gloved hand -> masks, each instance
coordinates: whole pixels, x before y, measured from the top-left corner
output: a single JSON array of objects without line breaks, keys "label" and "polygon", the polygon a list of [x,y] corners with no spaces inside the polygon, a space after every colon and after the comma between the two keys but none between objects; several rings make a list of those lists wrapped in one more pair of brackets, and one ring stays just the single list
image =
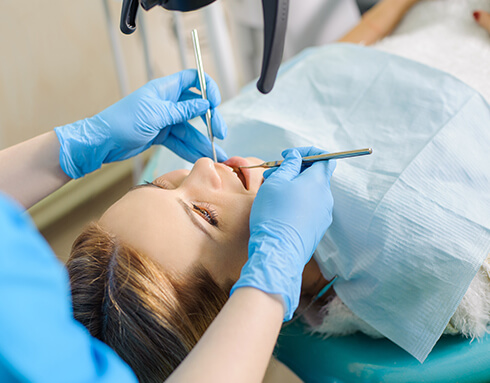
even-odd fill
[{"label": "gloved hand", "polygon": [[[215,108],[221,101],[217,85],[210,77],[206,75],[208,101],[202,99],[201,96],[188,90],[193,87],[200,89],[197,70],[186,70],[166,77],[153,80],[95,116],[67,125],[54,128],[61,145],[60,154],[60,163],[64,172],[72,178],[78,178],[99,168],[104,163],[127,159],[145,150],[152,145],[161,144],[166,146],[184,159],[193,162],[202,156],[212,157],[211,141],[186,121],[197,116],[203,116],[210,107]],[[212,110],[212,123],[213,133],[216,138],[222,139],[226,136],[227,128],[218,110]],[[225,152],[216,146],[218,160],[223,161],[227,159]]]},{"label": "gloved hand", "polygon": [[330,179],[336,165],[336,161],[324,161],[315,163],[301,172],[301,157],[327,153],[319,149],[310,147],[306,148],[289,149],[283,152],[284,161],[278,169],[271,169],[264,173],[265,180],[258,192],[252,207],[250,221],[249,259],[242,269],[240,278],[232,289],[232,293],[239,287],[251,286],[271,294],[279,294],[283,297],[285,308],[285,320],[290,320],[298,305],[301,287],[303,270],[332,221],[333,198],[330,189]]}]

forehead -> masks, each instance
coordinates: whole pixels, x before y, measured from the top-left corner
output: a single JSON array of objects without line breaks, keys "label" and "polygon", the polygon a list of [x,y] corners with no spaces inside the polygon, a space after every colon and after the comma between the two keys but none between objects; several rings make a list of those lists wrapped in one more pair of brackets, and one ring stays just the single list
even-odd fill
[{"label": "forehead", "polygon": [[99,224],[128,245],[149,256],[161,264],[166,270],[180,272],[185,271],[197,262],[205,249],[209,246],[209,239],[206,235],[195,228],[180,202],[176,192],[158,189],[154,187],[144,187],[129,192],[107,210],[101,218]]}]

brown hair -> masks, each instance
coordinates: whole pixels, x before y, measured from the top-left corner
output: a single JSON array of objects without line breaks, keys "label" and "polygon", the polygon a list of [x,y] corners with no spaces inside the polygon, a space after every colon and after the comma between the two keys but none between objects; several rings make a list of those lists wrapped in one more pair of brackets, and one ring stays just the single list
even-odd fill
[{"label": "brown hair", "polygon": [[112,347],[133,370],[141,382],[163,382],[186,356],[197,342],[228,299],[231,286],[222,287],[217,284],[208,271],[201,266],[197,266],[183,275],[175,275],[165,272],[159,264],[120,241],[117,237],[105,231],[95,223],[91,223],[75,241],[67,265],[71,284],[74,315],[90,332],[94,336]]}]

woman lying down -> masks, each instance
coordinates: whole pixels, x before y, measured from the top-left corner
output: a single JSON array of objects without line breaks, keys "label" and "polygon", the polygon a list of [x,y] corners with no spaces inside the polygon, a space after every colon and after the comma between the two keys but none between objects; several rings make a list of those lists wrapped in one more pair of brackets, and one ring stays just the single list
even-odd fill
[{"label": "woman lying down", "polygon": [[[304,272],[302,292],[305,304],[337,274],[334,289],[308,317],[315,330],[326,335],[341,335],[362,331],[373,336],[386,336],[422,362],[443,332],[479,338],[486,332],[490,317],[490,287],[488,258],[490,248],[490,166],[487,148],[490,142],[489,107],[475,91],[449,75],[414,62],[366,48],[339,44],[309,52],[284,71],[271,95],[264,97],[251,90],[224,105],[221,111],[229,126],[229,136],[222,145],[228,153],[261,155],[264,160],[276,159],[285,147],[314,145],[333,151],[372,147],[372,156],[339,160],[330,186],[335,200],[333,222]],[[75,316],[95,336],[116,350],[143,382],[163,381],[193,347],[225,303],[247,257],[249,211],[262,181],[262,169],[236,171],[237,166],[260,163],[263,159],[234,157],[222,164],[204,158],[197,161],[191,170],[174,170],[134,188],[106,211],[99,221],[90,225],[74,243],[68,266],[71,280]]]}]

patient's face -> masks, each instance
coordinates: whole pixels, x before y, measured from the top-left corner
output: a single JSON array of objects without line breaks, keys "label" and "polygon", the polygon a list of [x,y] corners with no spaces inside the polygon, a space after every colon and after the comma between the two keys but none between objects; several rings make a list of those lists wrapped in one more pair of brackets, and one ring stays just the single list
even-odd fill
[{"label": "patient's face", "polygon": [[[99,223],[106,229],[131,246],[158,261],[166,270],[181,273],[199,263],[206,267],[220,284],[228,280],[237,281],[241,269],[247,259],[249,234],[249,216],[253,201],[262,181],[263,168],[244,170],[242,179],[229,167],[206,158],[202,158],[196,162],[191,171],[179,170],[168,173],[158,178],[151,184],[135,188],[110,207],[101,218]],[[233,157],[225,163],[231,166],[262,163],[259,159]]]}]

